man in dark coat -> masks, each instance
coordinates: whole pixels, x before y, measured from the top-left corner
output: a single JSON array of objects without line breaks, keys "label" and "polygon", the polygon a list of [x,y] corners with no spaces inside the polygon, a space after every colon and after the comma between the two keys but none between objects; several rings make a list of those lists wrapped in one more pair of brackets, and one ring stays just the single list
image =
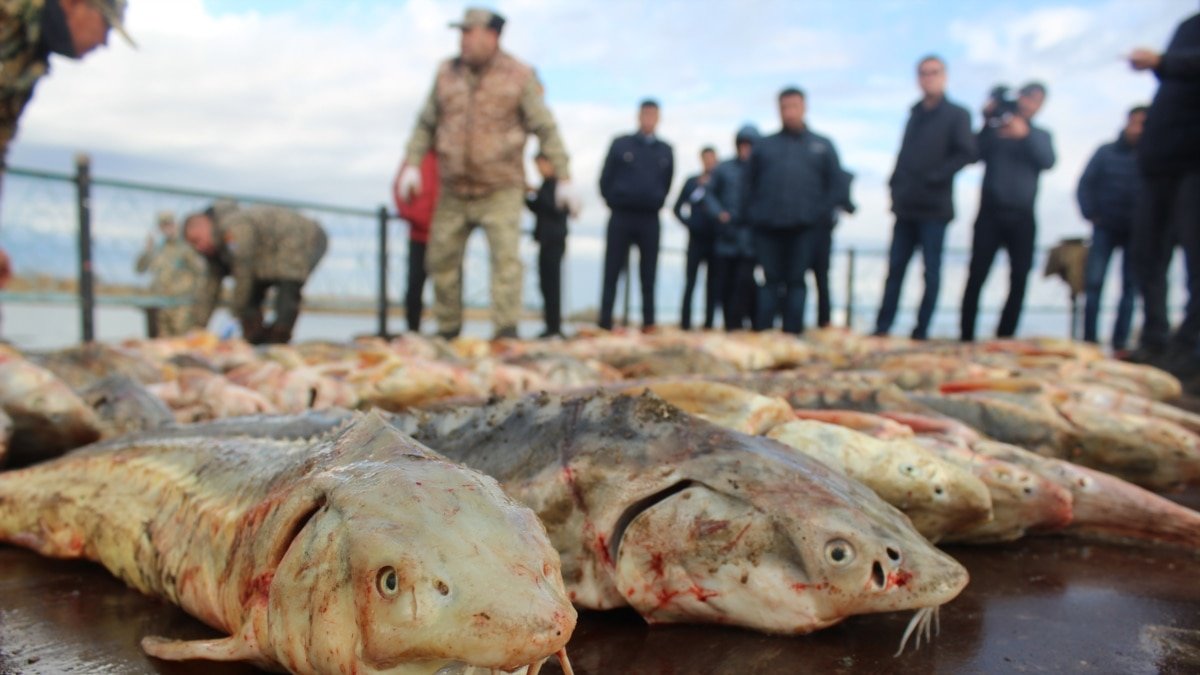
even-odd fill
[{"label": "man in dark coat", "polygon": [[607,232],[601,303],[598,325],[605,330],[613,328],[612,317],[618,276],[627,268],[630,249],[635,244],[639,250],[643,321],[643,330],[651,330],[655,324],[655,284],[660,235],[659,213],[669,193],[674,168],[672,147],[655,136],[660,110],[657,101],[646,99],[639,105],[639,131],[615,139],[609,149],[599,180],[600,191],[611,211]]},{"label": "man in dark coat", "polygon": [[561,269],[567,235],[567,219],[570,212],[569,208],[557,204],[556,196],[557,180],[553,163],[545,154],[539,153],[534,160],[543,179],[542,187],[527,193],[526,204],[536,217],[533,237],[539,244],[538,269],[540,286],[543,298],[545,329],[539,338],[562,337],[561,324]]},{"label": "man in dark coat", "polygon": [[1117,140],[1102,146],[1093,155],[1079,181],[1077,198],[1083,217],[1093,224],[1093,232],[1084,272],[1084,288],[1086,296],[1084,320],[1084,340],[1098,342],[1098,320],[1102,290],[1109,262],[1116,249],[1122,249],[1122,285],[1111,345],[1116,350],[1124,350],[1130,332],[1136,289],[1131,256],[1128,249],[1141,182],[1134,150],[1142,133],[1147,107],[1139,106],[1129,112],[1125,126]]},{"label": "man in dark coat", "polygon": [[710,214],[717,222],[715,248],[717,285],[719,289],[725,329],[730,331],[753,328],[758,289],[754,276],[756,262],[752,233],[746,220],[743,205],[744,174],[755,144],[761,137],[756,127],[746,124],[735,135],[736,156],[721,163],[714,170],[706,196],[705,205]]},{"label": "man in dark coat", "polygon": [[1040,174],[1054,165],[1056,159],[1050,133],[1033,125],[1032,120],[1044,104],[1046,89],[1041,83],[1029,83],[1020,90],[1014,114],[992,115],[1001,110],[999,101],[992,99],[984,109],[985,125],[977,136],[980,159],[986,164],[978,217],[975,224],[968,275],[961,311],[961,339],[968,342],[974,340],[979,297],[996,255],[1002,247],[1006,249],[1010,264],[1010,285],[1008,297],[1001,313],[996,332],[998,338],[1012,337],[1017,329],[1036,244],[1036,223],[1034,209]]},{"label": "man in dark coat", "polygon": [[[1145,199],[1138,230],[1131,242],[1140,290],[1143,296],[1145,317],[1137,359],[1167,366],[1181,359],[1189,369],[1194,369],[1197,344],[1200,339],[1200,13],[1180,23],[1164,54],[1145,49],[1133,50],[1129,60],[1134,70],[1152,70],[1160,84],[1147,114],[1144,131],[1137,149],[1139,165],[1144,177]],[[1167,271],[1174,247],[1178,243],[1185,251],[1189,296],[1184,319],[1172,338],[1167,312]]]},{"label": "man in dark coat", "polygon": [[943,245],[947,226],[954,217],[952,190],[955,176],[960,169],[976,160],[977,152],[969,111],[945,98],[946,65],[940,57],[931,55],[922,59],[917,66],[918,83],[923,95],[921,100],[912,106],[894,171],[890,180],[893,212],[896,216],[889,256],[889,267],[875,329],[876,335],[888,335],[898,308],[903,279],[916,248],[921,247],[924,269],[924,291],[912,337],[924,340],[927,336],[939,293]]},{"label": "man in dark coat", "polygon": [[782,128],[779,132],[760,140],[751,154],[745,177],[746,193],[745,214],[752,227],[756,257],[763,270],[765,282],[759,293],[758,329],[772,329],[777,315],[782,314],[783,331],[797,334],[803,331],[806,290],[805,274],[813,267],[821,232],[837,204],[841,169],[835,148],[830,140],[811,131],[805,123],[806,99],[801,89],[790,87],[781,92],[778,99]]},{"label": "man in dark coat", "polygon": [[686,255],[685,284],[681,313],[681,329],[690,330],[693,292],[701,263],[705,266],[706,274],[705,313],[704,329],[713,328],[715,312],[719,297],[717,286],[717,276],[714,269],[715,251],[716,221],[703,205],[717,160],[715,149],[706,146],[701,152],[702,173],[687,178],[674,205],[673,212],[682,224],[688,228],[689,235]]}]

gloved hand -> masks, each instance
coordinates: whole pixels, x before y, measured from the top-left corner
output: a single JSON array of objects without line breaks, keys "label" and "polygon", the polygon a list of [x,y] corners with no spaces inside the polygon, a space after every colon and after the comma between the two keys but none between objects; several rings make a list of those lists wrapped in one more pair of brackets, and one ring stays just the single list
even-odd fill
[{"label": "gloved hand", "polygon": [[400,201],[408,202],[416,195],[421,193],[423,189],[420,171],[417,167],[409,166],[405,166],[399,174],[396,180],[394,189],[396,197]]},{"label": "gloved hand", "polygon": [[568,211],[572,217],[577,217],[581,208],[581,197],[571,181],[567,180],[559,180],[556,185],[555,194],[555,204],[560,209]]}]

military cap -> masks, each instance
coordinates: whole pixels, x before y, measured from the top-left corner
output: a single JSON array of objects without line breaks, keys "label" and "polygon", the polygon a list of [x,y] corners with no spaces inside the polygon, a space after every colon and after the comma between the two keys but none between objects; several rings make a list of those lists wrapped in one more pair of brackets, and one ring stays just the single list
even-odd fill
[{"label": "military cap", "polygon": [[111,28],[115,30],[132,46],[136,47],[136,44],[125,29],[123,22],[123,18],[127,4],[127,0],[89,0],[90,4],[94,6],[103,16]]},{"label": "military cap", "polygon": [[469,8],[465,10],[463,20],[451,23],[449,27],[463,29],[479,26],[486,27],[499,33],[503,27],[506,21],[504,17],[491,10],[480,8]]},{"label": "military cap", "polygon": [[175,215],[173,211],[169,210],[158,211],[156,218],[156,222],[161,225],[175,222]]}]

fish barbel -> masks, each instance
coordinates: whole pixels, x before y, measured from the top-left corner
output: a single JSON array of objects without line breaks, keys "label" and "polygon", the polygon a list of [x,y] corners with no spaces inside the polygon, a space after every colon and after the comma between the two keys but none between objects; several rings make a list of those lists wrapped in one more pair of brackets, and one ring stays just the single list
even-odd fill
[{"label": "fish barbel", "polygon": [[[235,435],[236,425],[219,425],[208,435],[204,426],[131,436],[90,446],[51,462],[0,475],[0,538],[54,557],[95,559],[135,589],[168,599],[230,637],[212,640],[180,641],[146,637],[144,650],[161,659],[245,660],[267,668],[302,673],[426,675],[530,668],[563,649],[577,620],[561,580],[558,558],[535,514],[506,497],[494,480],[451,462],[402,435],[373,413],[359,416],[316,439],[293,440]],[[267,432],[288,433],[286,420]]]}]

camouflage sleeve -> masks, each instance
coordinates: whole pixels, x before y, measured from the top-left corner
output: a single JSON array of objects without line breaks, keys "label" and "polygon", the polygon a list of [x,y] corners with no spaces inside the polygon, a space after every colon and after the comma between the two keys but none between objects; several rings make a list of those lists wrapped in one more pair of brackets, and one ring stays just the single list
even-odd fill
[{"label": "camouflage sleeve", "polygon": [[405,152],[405,161],[410,166],[419,167],[425,155],[433,145],[434,136],[437,127],[438,113],[436,98],[436,81],[416,121]]},{"label": "camouflage sleeve", "polygon": [[153,258],[154,250],[150,248],[143,250],[136,260],[135,265],[135,271],[140,274],[146,273]]},{"label": "camouflage sleeve", "polygon": [[206,264],[207,269],[203,271],[197,286],[197,292],[194,309],[194,325],[200,328],[205,328],[214,312],[219,301],[223,277],[214,264]]},{"label": "camouflage sleeve", "polygon": [[561,180],[570,180],[569,159],[565,146],[559,133],[555,119],[545,103],[541,86],[535,76],[530,78],[521,94],[520,107],[526,130],[539,138],[539,150],[547,156],[554,167],[557,177]]},{"label": "camouflage sleeve", "polygon": [[245,217],[235,217],[229,219],[225,227],[226,247],[230,250],[232,261],[232,275],[234,282],[230,309],[234,316],[239,317],[249,308],[255,276],[256,249],[253,223]]}]

